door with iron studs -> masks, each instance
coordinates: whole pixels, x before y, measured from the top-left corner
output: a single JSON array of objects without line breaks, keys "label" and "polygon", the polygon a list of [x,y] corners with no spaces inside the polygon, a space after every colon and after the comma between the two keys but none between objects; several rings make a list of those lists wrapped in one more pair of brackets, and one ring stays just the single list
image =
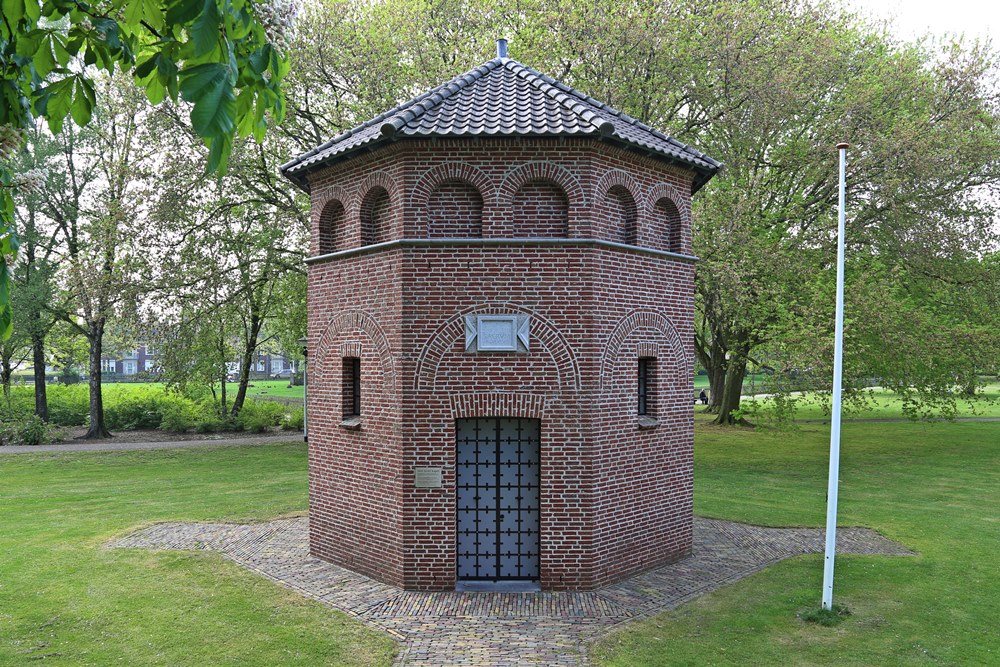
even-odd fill
[{"label": "door with iron studs", "polygon": [[493,417],[457,420],[457,575],[459,580],[474,581],[537,580],[539,575],[539,475],[540,423],[537,419]]}]

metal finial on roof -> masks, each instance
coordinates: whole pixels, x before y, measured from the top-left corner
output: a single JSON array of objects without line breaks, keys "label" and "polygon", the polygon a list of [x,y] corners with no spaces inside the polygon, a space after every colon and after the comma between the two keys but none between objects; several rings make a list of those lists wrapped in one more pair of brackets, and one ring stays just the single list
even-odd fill
[{"label": "metal finial on roof", "polygon": [[506,39],[501,38],[497,40],[497,58],[508,58],[508,44]]}]

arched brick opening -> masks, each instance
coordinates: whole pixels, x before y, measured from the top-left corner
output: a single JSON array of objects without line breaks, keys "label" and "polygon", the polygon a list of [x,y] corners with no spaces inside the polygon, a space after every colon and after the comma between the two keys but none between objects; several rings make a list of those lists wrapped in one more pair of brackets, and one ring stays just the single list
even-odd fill
[{"label": "arched brick opening", "polygon": [[672,252],[680,253],[684,252],[682,237],[682,217],[675,203],[669,197],[662,197],[656,201],[653,210],[654,223],[651,230],[663,249]]},{"label": "arched brick opening", "polygon": [[624,185],[614,185],[605,195],[605,205],[610,235],[610,240],[630,245],[637,245],[637,227],[638,209],[635,199],[630,191]]},{"label": "arched brick opening", "polygon": [[362,245],[370,245],[383,242],[388,240],[391,208],[391,199],[387,190],[382,185],[377,185],[369,189],[363,198],[360,210],[360,218],[362,237]]},{"label": "arched brick opening", "polygon": [[428,236],[432,238],[473,238],[482,236],[483,199],[480,191],[472,184],[459,178],[451,178],[439,184],[429,195],[427,203]]},{"label": "arched brick opening", "polygon": [[514,195],[512,202],[513,218],[513,236],[523,238],[569,237],[569,200],[563,188],[556,182],[546,179],[534,179],[521,186]]},{"label": "arched brick opening", "polygon": [[319,243],[318,254],[326,254],[347,248],[346,211],[342,202],[336,199],[332,199],[325,204],[320,217],[318,233]]}]

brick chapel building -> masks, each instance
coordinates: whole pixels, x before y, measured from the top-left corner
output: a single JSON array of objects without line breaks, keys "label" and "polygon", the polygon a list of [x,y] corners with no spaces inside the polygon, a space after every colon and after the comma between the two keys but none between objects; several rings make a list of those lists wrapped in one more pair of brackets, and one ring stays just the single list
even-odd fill
[{"label": "brick chapel building", "polygon": [[310,543],[313,555],[409,590],[466,590],[508,581],[551,590],[588,590],[684,556],[692,546],[692,379],[694,299],[690,199],[722,166],[715,160],[510,58],[501,40],[498,57],[284,164],[282,172],[311,196],[313,216],[308,288]]}]

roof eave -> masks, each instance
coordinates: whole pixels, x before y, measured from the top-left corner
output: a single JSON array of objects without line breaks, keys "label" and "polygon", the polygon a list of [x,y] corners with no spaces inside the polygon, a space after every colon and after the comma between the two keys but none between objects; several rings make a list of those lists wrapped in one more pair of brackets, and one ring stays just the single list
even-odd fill
[{"label": "roof eave", "polygon": [[607,136],[600,131],[586,133],[504,134],[457,134],[451,135],[445,134],[416,136],[392,134],[384,134],[380,137],[342,152],[303,166],[300,160],[293,160],[279,167],[279,172],[306,193],[310,192],[308,175],[318,170],[352,158],[360,153],[369,152],[383,146],[401,140],[420,140],[446,138],[589,138],[598,139],[624,147],[667,163],[691,169],[697,173],[692,183],[692,195],[699,190],[723,167],[720,163],[717,167],[706,167],[679,157],[656,151],[616,136]]}]

